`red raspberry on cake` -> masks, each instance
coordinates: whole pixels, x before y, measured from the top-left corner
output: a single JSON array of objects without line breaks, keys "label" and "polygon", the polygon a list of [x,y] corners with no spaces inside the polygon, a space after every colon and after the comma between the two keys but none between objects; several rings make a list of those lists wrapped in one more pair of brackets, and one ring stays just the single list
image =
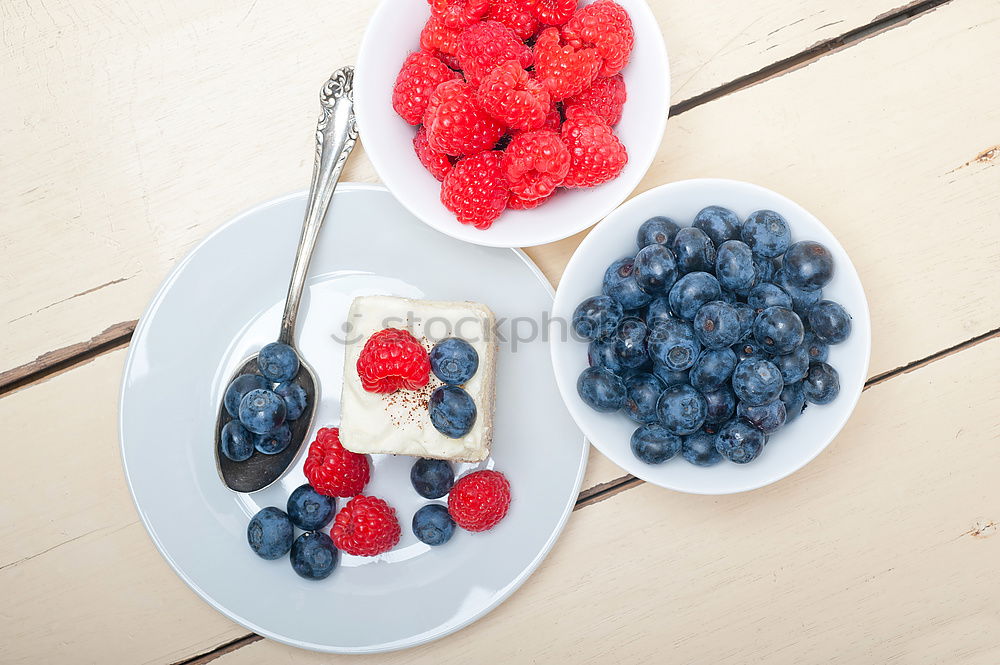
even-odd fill
[{"label": "red raspberry on cake", "polygon": [[458,156],[475,153],[492,148],[505,132],[505,127],[480,108],[476,102],[473,88],[461,80],[453,80],[442,83],[432,94],[423,119],[427,132],[428,145],[435,151],[449,155]]},{"label": "red raspberry on cake", "polygon": [[316,438],[310,445],[303,469],[304,473],[310,484],[319,494],[338,497],[350,497],[360,494],[369,481],[370,477],[369,459],[365,456],[346,450],[339,441],[339,428],[323,428],[317,433]]},{"label": "red raspberry on cake", "polygon": [[429,0],[430,2],[432,16],[439,19],[446,26],[453,29],[463,29],[478,21],[485,15],[489,8],[489,0]]},{"label": "red raspberry on cake", "polygon": [[430,368],[428,352],[424,346],[405,329],[387,328],[372,334],[365,344],[359,356],[356,366],[363,387],[367,392],[391,393],[400,389],[415,390],[425,386],[429,380]]},{"label": "red raspberry on cake", "polygon": [[375,497],[363,495],[354,497],[336,514],[330,535],[336,547],[349,554],[359,556],[374,556],[390,550],[400,541],[401,529],[393,508],[383,500]]},{"label": "red raspberry on cake", "polygon": [[510,60],[492,70],[481,82],[476,93],[476,98],[481,108],[511,129],[526,130],[535,129],[543,125],[552,106],[549,95],[542,84],[530,76],[516,60]]},{"label": "red raspberry on cake", "polygon": [[581,107],[568,107],[567,117],[562,127],[561,137],[570,154],[570,169],[562,183],[563,187],[594,187],[610,180],[617,176],[627,163],[628,157],[626,149],[616,136],[611,128],[594,111]]},{"label": "red raspberry on cake", "polygon": [[492,0],[490,8],[485,18],[500,22],[512,30],[519,39],[526,41],[535,35],[541,25],[531,12],[529,8],[531,0]]},{"label": "red raspberry on cake", "polygon": [[576,12],[562,28],[562,36],[566,43],[574,48],[595,47],[603,60],[599,75],[605,77],[614,76],[627,64],[634,44],[634,33],[629,14],[618,4],[610,0],[599,0]]},{"label": "red raspberry on cake", "polygon": [[575,96],[565,100],[565,106],[582,106],[595,112],[610,126],[614,126],[620,121],[625,101],[627,97],[625,84],[621,74],[611,77],[600,77],[596,79],[591,87]]},{"label": "red raspberry on cake", "polygon": [[458,40],[461,30],[448,28],[440,19],[433,16],[427,21],[420,34],[420,47],[442,59],[448,66],[457,69],[457,59],[455,55],[458,45]]},{"label": "red raspberry on cake", "polygon": [[517,134],[512,140],[503,156],[503,168],[512,194],[521,199],[529,201],[546,198],[562,183],[570,168],[570,154],[557,133],[549,130],[536,130]]},{"label": "red raspberry on cake", "polygon": [[514,33],[511,29],[496,21],[482,21],[471,26],[462,32],[459,37],[456,55],[466,80],[470,85],[477,86],[493,69],[510,60],[515,60],[524,68],[531,66],[534,60],[533,52]]},{"label": "red raspberry on cake", "polygon": [[476,532],[486,531],[492,528],[506,516],[511,501],[510,484],[502,473],[492,470],[482,470],[466,474],[453,485],[448,497],[448,512],[457,525],[466,530]]},{"label": "red raspberry on cake", "polygon": [[559,101],[581,93],[592,84],[603,62],[597,50],[593,48],[579,48],[561,43],[558,28],[547,28],[539,36],[534,47],[536,75],[549,92],[553,100]]},{"label": "red raspberry on cake", "polygon": [[457,218],[462,224],[470,224],[479,229],[488,229],[504,210],[509,194],[509,188],[502,169],[502,153],[498,151],[487,151],[460,160],[445,177],[441,191],[441,201]]},{"label": "red raspberry on cake", "polygon": [[533,15],[543,24],[553,26],[559,26],[565,24],[573,15],[577,7],[577,0],[527,0],[529,8]]},{"label": "red raspberry on cake", "polygon": [[443,180],[445,176],[451,169],[453,165],[450,156],[435,151],[428,145],[426,129],[421,126],[418,130],[413,140],[414,149],[422,165],[439,181]]},{"label": "red raspberry on cake", "polygon": [[407,57],[395,81],[392,97],[393,108],[405,121],[412,125],[420,124],[432,94],[441,82],[458,78],[457,73],[452,70],[439,59],[428,53],[416,52]]}]

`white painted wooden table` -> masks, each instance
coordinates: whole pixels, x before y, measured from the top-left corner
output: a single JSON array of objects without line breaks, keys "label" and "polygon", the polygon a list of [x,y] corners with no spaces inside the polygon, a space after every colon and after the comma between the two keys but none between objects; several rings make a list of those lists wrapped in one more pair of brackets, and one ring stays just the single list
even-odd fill
[{"label": "white painted wooden table", "polygon": [[[717,498],[682,495],[643,485],[593,451],[577,512],[544,566],[508,602],[474,626],[423,648],[366,659],[377,663],[561,662],[1000,663],[1000,610],[995,573],[1000,557],[1000,168],[1000,0],[720,0],[710,3],[652,0],[670,51],[674,80],[672,116],[656,162],[638,190],[688,177],[717,176],[751,180],[786,194],[822,218],[849,250],[868,289],[874,330],[871,381],[849,425],[825,453],[793,477],[758,492]],[[307,183],[316,85],[336,66],[352,62],[374,0],[351,1],[5,0],[0,6],[0,430],[5,453],[0,490],[0,663],[294,663],[347,661],[298,651],[255,637],[206,606],[169,570],[138,521],[121,473],[116,430],[116,399],[123,358],[135,320],[165,273],[200,239],[239,210]],[[528,251],[555,284],[582,235]],[[361,149],[348,167],[349,180],[377,180]]]}]

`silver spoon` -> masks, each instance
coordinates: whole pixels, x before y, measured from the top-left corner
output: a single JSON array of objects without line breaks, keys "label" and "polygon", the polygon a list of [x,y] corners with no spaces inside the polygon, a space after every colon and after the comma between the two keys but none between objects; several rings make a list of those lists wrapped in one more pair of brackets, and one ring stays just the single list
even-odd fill
[{"label": "silver spoon", "polygon": [[[344,67],[334,72],[320,91],[321,112],[316,129],[316,154],[304,221],[294,263],[278,338],[279,342],[295,347],[294,335],[297,315],[309,265],[321,227],[346,161],[354,147],[358,136],[353,109],[353,67]],[[249,459],[239,462],[232,461],[221,453],[221,429],[232,419],[224,406],[220,406],[215,433],[215,449],[218,472],[226,487],[239,492],[252,492],[265,488],[279,479],[295,459],[303,442],[309,434],[318,393],[315,374],[296,350],[300,363],[300,368],[294,380],[305,390],[308,404],[300,417],[293,421],[289,421],[292,437],[288,447],[278,454],[270,455],[255,451]],[[226,386],[240,374],[260,374],[255,354],[240,365]]]}]

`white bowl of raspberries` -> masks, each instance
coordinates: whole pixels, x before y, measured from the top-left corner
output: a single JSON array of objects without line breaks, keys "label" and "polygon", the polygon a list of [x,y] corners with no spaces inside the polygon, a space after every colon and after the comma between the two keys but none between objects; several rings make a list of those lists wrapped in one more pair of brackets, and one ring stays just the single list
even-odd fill
[{"label": "white bowl of raspberries", "polygon": [[559,388],[570,412],[591,443],[614,462],[637,477],[670,489],[701,494],[723,494],[759,488],[789,475],[817,456],[845,425],[865,385],[871,345],[868,305],[858,274],[840,243],[818,219],[789,199],[762,187],[732,180],[702,179],[666,184],[637,196],[603,220],[582,242],[564,271],[553,309],[551,354]]},{"label": "white bowl of raspberries", "polygon": [[383,0],[369,23],[358,58],[354,92],[359,129],[368,155],[382,180],[400,202],[424,222],[443,233],[474,244],[503,247],[532,246],[560,240],[593,225],[623,201],[641,181],[660,145],[669,109],[669,65],[661,32],[646,2],[636,0]]}]

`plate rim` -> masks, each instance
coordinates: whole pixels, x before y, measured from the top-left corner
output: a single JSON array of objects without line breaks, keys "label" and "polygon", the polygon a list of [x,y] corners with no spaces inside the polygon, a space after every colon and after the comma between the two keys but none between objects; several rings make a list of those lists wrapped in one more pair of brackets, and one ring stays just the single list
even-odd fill
[{"label": "plate rim", "polygon": [[[542,563],[559,539],[576,505],[589,457],[590,444],[586,436],[582,436],[582,452],[574,483],[574,491],[549,537],[529,564],[481,610],[442,630],[428,631],[417,637],[364,647],[338,647],[288,638],[256,624],[219,603],[189,577],[164,547],[137,498],[127,463],[124,425],[124,403],[127,383],[138,346],[144,335],[149,317],[161,301],[170,287],[198,251],[215,236],[249,216],[254,215],[271,206],[306,197],[306,190],[300,190],[268,199],[242,210],[225,221],[190,249],[165,277],[141,314],[130,340],[119,386],[117,427],[122,468],[131,499],[143,526],[158,552],[172,570],[201,600],[232,621],[261,636],[289,646],[318,652],[336,654],[369,654],[390,652],[423,645],[459,631],[489,614],[520,588]],[[523,250],[516,248],[496,248],[512,250],[542,285],[555,305],[555,290],[545,275]],[[336,191],[365,191],[382,193],[394,198],[389,189],[380,184],[357,182],[343,182],[338,184]],[[406,207],[399,204],[407,213],[413,215]]]}]

